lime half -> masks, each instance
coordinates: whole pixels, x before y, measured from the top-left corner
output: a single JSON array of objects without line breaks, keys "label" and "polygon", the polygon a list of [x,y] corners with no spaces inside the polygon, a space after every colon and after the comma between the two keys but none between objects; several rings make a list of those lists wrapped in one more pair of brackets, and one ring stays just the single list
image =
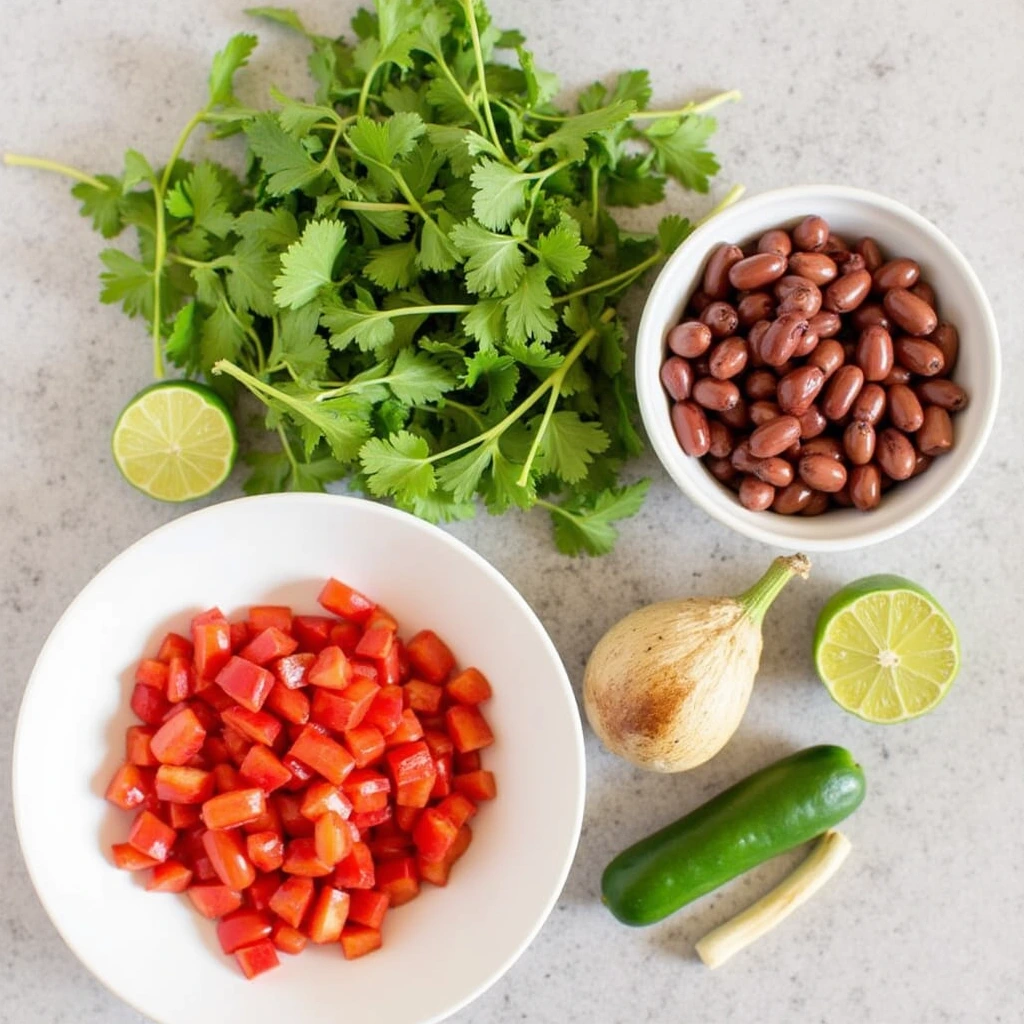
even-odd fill
[{"label": "lime half", "polygon": [[145,494],[163,501],[182,502],[209,494],[223,482],[233,467],[237,450],[235,427],[228,409],[217,395],[207,387],[186,381],[171,381],[153,385],[138,393],[123,410],[114,428],[112,446],[115,462],[127,481]]},{"label": "lime half", "polygon": [[931,595],[917,584],[896,575],[875,575],[855,581],[832,596],[819,615],[814,642],[815,663],[819,676],[833,698],[845,709],[869,722],[891,724],[920,716],[935,707],[947,693],[959,670],[959,643],[954,623]]}]

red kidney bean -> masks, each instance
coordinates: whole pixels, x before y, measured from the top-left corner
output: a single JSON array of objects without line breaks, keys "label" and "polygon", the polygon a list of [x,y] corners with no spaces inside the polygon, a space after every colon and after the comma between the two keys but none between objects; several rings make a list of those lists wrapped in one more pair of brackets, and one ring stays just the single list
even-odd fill
[{"label": "red kidney bean", "polygon": [[717,412],[723,412],[733,408],[739,403],[741,397],[738,387],[731,381],[705,377],[694,382],[691,392],[691,397],[697,404],[710,411]]},{"label": "red kidney bean", "polygon": [[671,356],[661,367],[661,380],[665,389],[672,399],[679,401],[689,398],[693,382],[693,371],[689,362],[677,356]]},{"label": "red kidney bean", "polygon": [[852,471],[848,476],[847,484],[838,491],[831,495],[831,500],[834,505],[843,508],[849,508],[853,506],[852,498],[850,496],[850,481],[852,477]]},{"label": "red kidney bean", "polygon": [[801,516],[810,517],[820,515],[827,511],[830,505],[830,495],[823,492],[815,491],[806,505],[799,513]]},{"label": "red kidney bean", "polygon": [[915,261],[905,258],[898,258],[885,263],[873,272],[873,283],[876,290],[884,292],[894,288],[910,289],[918,280],[920,276],[920,267]]},{"label": "red kidney bean", "polygon": [[952,422],[948,412],[939,406],[935,405],[928,405],[924,410],[923,422],[916,436],[917,446],[921,454],[932,457],[946,453],[952,448],[954,439]]},{"label": "red kidney bean", "polygon": [[825,383],[825,376],[819,367],[805,365],[795,369],[781,378],[777,385],[778,403],[782,411],[800,417],[808,410]]},{"label": "red kidney bean", "polygon": [[756,458],[750,453],[749,442],[745,440],[737,445],[733,450],[730,456],[730,460],[732,465],[737,471],[745,473],[750,473],[754,472],[762,460]]},{"label": "red kidney bean", "polygon": [[882,430],[878,437],[876,445],[876,458],[882,470],[891,478],[898,481],[908,479],[912,474],[915,466],[916,454],[914,447],[905,434],[894,428],[890,427]]},{"label": "red kidney bean", "polygon": [[696,379],[708,376],[710,372],[709,363],[707,353],[703,356],[699,357],[693,361],[694,374]]},{"label": "red kidney bean", "polygon": [[838,268],[840,275],[844,275],[859,271],[866,269],[864,259],[860,254],[849,251],[839,251],[831,254],[831,257],[836,264]]},{"label": "red kidney bean", "polygon": [[911,372],[923,376],[935,376],[944,370],[944,361],[942,350],[935,344],[922,338],[904,336],[897,339],[894,346],[896,360]]},{"label": "red kidney bean", "polygon": [[761,343],[772,322],[768,320],[761,320],[754,324],[750,329],[747,336],[749,355],[749,364],[754,367],[760,367],[765,365],[761,350]]},{"label": "red kidney bean", "polygon": [[847,472],[843,463],[824,455],[808,454],[804,451],[799,460],[798,471],[801,478],[808,486],[815,490],[827,493],[833,493],[845,485],[847,478]]},{"label": "red kidney bean", "polygon": [[797,275],[809,280],[820,288],[828,284],[838,276],[838,268],[834,260],[829,256],[823,253],[800,252],[794,254],[789,258],[788,269],[791,275]]},{"label": "red kidney bean", "polygon": [[861,511],[868,511],[877,507],[881,499],[881,473],[877,465],[873,463],[863,466],[857,466],[851,471],[849,479],[849,494],[854,507]]},{"label": "red kidney bean", "polygon": [[701,457],[708,453],[710,445],[710,431],[707,418],[703,410],[693,402],[688,400],[675,403],[671,412],[671,418],[677,439],[686,454],[695,457]]},{"label": "red kidney bean", "polygon": [[801,455],[823,455],[838,461],[843,461],[844,451],[841,441],[834,437],[819,437],[804,442],[801,451]]},{"label": "red kidney bean", "polygon": [[723,338],[733,334],[738,326],[738,315],[734,307],[727,303],[719,301],[714,301],[701,314],[701,322],[707,325],[710,329],[712,336],[716,338]]},{"label": "red kidney bean", "polygon": [[870,326],[879,326],[889,330],[892,324],[886,315],[883,307],[877,303],[865,302],[851,313],[851,322],[856,329],[862,330]]},{"label": "red kidney bean", "polygon": [[860,269],[843,275],[831,283],[825,290],[823,301],[824,308],[839,313],[846,313],[852,311],[864,301],[870,292],[871,282],[871,276],[866,270]]},{"label": "red kidney bean", "polygon": [[827,254],[833,256],[840,253],[849,252],[851,247],[845,239],[838,235],[830,234],[822,251]]},{"label": "red kidney bean", "polygon": [[794,480],[793,483],[782,489],[777,491],[772,507],[773,511],[785,515],[797,514],[805,508],[811,500],[814,491],[801,480]]},{"label": "red kidney bean", "polygon": [[814,404],[798,418],[800,424],[802,440],[815,438],[822,434],[827,426],[827,420],[818,406]]},{"label": "red kidney bean", "polygon": [[744,296],[736,305],[740,327],[749,327],[758,321],[768,319],[773,315],[775,307],[775,300],[769,292],[755,291]]},{"label": "red kidney bean", "polygon": [[949,411],[959,411],[967,407],[968,401],[968,395],[962,387],[950,380],[933,378],[921,382],[917,388],[917,395],[924,402],[929,403]]},{"label": "red kidney bean", "polygon": [[773,371],[761,369],[754,371],[747,376],[744,388],[746,397],[754,401],[771,399],[776,395],[777,379]]},{"label": "red kidney bean", "polygon": [[720,458],[708,455],[705,460],[705,464],[712,475],[718,480],[723,483],[727,483],[732,480],[737,476],[737,472],[728,458]]},{"label": "red kidney bean", "polygon": [[864,237],[857,242],[855,249],[865,260],[865,268],[872,273],[884,262],[881,250],[876,240],[871,237]]},{"label": "red kidney bean", "polygon": [[906,289],[897,287],[887,291],[883,298],[884,309],[893,321],[911,335],[922,336],[930,334],[935,330],[938,322],[937,316],[933,308],[916,295]]},{"label": "red kidney bean", "polygon": [[707,293],[701,290],[694,293],[690,300],[690,307],[693,311],[693,315],[697,317],[710,305],[713,300]]},{"label": "red kidney bean", "polygon": [[797,249],[808,252],[820,251],[824,248],[828,240],[830,232],[828,223],[822,217],[813,215],[807,217],[792,230],[792,240]]},{"label": "red kidney bean", "polygon": [[800,424],[796,417],[788,415],[782,415],[756,427],[749,439],[749,447],[751,454],[758,458],[765,458],[781,454],[800,437]]},{"label": "red kidney bean", "polygon": [[832,311],[821,311],[810,317],[808,331],[813,332],[821,339],[829,338],[838,333],[842,325],[842,321],[839,315]]},{"label": "red kidney bean", "polygon": [[773,401],[760,400],[752,402],[749,407],[749,412],[751,421],[755,426],[759,426],[781,415],[781,410],[779,405]]},{"label": "red kidney bean", "polygon": [[820,340],[818,335],[809,328],[804,333],[799,342],[793,356],[793,360],[806,358],[817,346]]},{"label": "red kidney bean", "polygon": [[794,480],[794,470],[792,464],[783,458],[776,456],[761,460],[754,470],[754,475],[775,487],[786,487]]},{"label": "red kidney bean", "polygon": [[937,301],[936,294],[932,286],[925,281],[919,280],[910,290],[915,295],[923,301],[933,309],[937,309]]},{"label": "red kidney bean", "polygon": [[734,430],[742,430],[748,427],[750,423],[749,410],[746,401],[741,398],[739,402],[732,408],[719,413],[719,419]]},{"label": "red kidney bean", "polygon": [[874,427],[881,419],[885,412],[887,403],[887,394],[885,389],[877,383],[867,383],[861,390],[850,409],[850,413],[854,421],[862,422]]},{"label": "red kidney bean", "polygon": [[864,375],[862,370],[854,365],[848,364],[840,367],[830,379],[821,404],[822,411],[829,420],[838,420],[847,414],[864,384]]},{"label": "red kidney bean", "polygon": [[943,368],[946,373],[952,372],[957,360],[959,344],[957,328],[953,324],[946,322],[940,322],[927,339],[939,348],[943,356],[944,363]]},{"label": "red kidney bean", "polygon": [[914,477],[925,471],[929,467],[933,460],[931,457],[918,452],[916,457],[914,470],[911,476]]},{"label": "red kidney bean", "polygon": [[732,336],[723,340],[709,352],[709,369],[712,376],[721,380],[727,380],[741,373],[746,366],[748,359],[747,341],[740,336]]},{"label": "red kidney bean", "polygon": [[781,377],[790,372],[796,367],[795,360],[791,358],[784,363],[778,366],[773,368],[777,376]]},{"label": "red kidney bean", "polygon": [[712,457],[723,458],[729,456],[734,446],[734,438],[731,429],[720,421],[712,419],[709,423],[709,453]]},{"label": "red kidney bean", "polygon": [[741,481],[738,494],[741,504],[746,508],[752,511],[764,511],[770,507],[775,498],[775,487],[753,476],[747,475]]},{"label": "red kidney bean", "polygon": [[909,370],[899,365],[895,365],[882,383],[885,386],[891,386],[895,384],[905,384],[910,382],[912,375]]},{"label": "red kidney bean", "polygon": [[760,345],[760,354],[767,364],[778,367],[791,358],[808,326],[807,320],[796,313],[788,313],[781,316],[773,322],[762,337]]},{"label": "red kidney bean", "polygon": [[743,258],[743,251],[736,245],[723,243],[715,249],[709,258],[703,278],[703,292],[713,300],[725,298],[729,291],[729,272],[732,266]]},{"label": "red kidney bean", "polygon": [[778,280],[775,284],[773,291],[775,298],[780,301],[785,300],[794,290],[805,288],[813,283],[809,279],[793,274],[787,274]]},{"label": "red kidney bean", "polygon": [[782,229],[771,229],[763,234],[758,241],[757,250],[762,253],[770,253],[785,257],[788,257],[792,250],[792,241],[788,233]]},{"label": "red kidney bean", "polygon": [[735,289],[752,291],[761,289],[786,273],[787,261],[785,256],[767,252],[760,252],[754,255],[747,257],[732,265],[728,275],[729,281]]},{"label": "red kidney bean", "polygon": [[843,437],[843,446],[849,461],[855,465],[864,465],[870,462],[874,454],[876,443],[876,435],[873,427],[868,423],[861,421],[853,421],[846,427]]},{"label": "red kidney bean", "polygon": [[918,398],[908,385],[897,384],[890,387],[888,391],[888,402],[889,418],[896,428],[906,433],[913,433],[921,427],[923,420],[923,410]]},{"label": "red kidney bean", "polygon": [[817,314],[821,308],[822,294],[818,287],[808,280],[805,284],[791,288],[779,304],[776,311],[778,315],[795,312],[805,317],[809,318]]},{"label": "red kidney bean", "polygon": [[667,343],[672,352],[684,358],[693,358],[701,356],[710,346],[712,339],[710,328],[705,324],[698,321],[690,320],[676,325],[669,330],[667,337]]},{"label": "red kidney bean", "polygon": [[845,354],[842,344],[834,339],[826,339],[821,341],[807,359],[809,365],[815,366],[821,370],[827,380],[845,363]]},{"label": "red kidney bean", "polygon": [[870,326],[862,330],[858,340],[856,352],[856,361],[864,373],[865,381],[880,381],[886,378],[894,363],[894,353],[892,340],[887,330],[880,326]]}]

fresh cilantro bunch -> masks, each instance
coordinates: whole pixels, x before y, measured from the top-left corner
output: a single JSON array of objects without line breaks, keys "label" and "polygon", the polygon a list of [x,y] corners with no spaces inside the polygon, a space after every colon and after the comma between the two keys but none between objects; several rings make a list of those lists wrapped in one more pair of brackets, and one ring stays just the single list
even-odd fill
[{"label": "fresh cilantro bunch", "polygon": [[[669,178],[703,194],[719,165],[706,146],[716,124],[704,111],[733,94],[665,113],[647,109],[652,90],[645,70],[585,89],[572,113],[554,106],[557,78],[537,68],[521,34],[497,30],[483,5],[472,0],[378,0],[376,14],[362,9],[352,21],[353,42],[312,34],[292,10],[264,7],[251,12],[306,36],[315,95],[311,103],[272,91],[273,110],[252,109],[237,101],[232,82],[257,43],[252,35],[235,36],[213,62],[207,105],[188,122],[163,168],[129,149],[121,176],[88,175],[44,161],[20,160],[73,174],[83,212],[108,239],[134,227],[138,251],[105,250],[101,298],[149,321],[157,377],[166,359],[190,376],[204,376],[230,399],[242,388],[262,402],[279,449],[250,451],[247,491],[318,490],[339,479],[433,521],[465,519],[481,500],[490,513],[539,506],[551,513],[557,546],[567,554],[607,552],[617,537],[613,523],[639,509],[648,483],[621,486],[619,468],[642,448],[625,364],[624,326],[615,309],[622,291],[674,250],[692,229],[687,220],[666,216],[652,237],[620,230],[608,207],[658,203]],[[243,177],[209,160],[194,165],[180,156],[193,129],[206,124],[217,137],[244,135],[248,163]]]}]

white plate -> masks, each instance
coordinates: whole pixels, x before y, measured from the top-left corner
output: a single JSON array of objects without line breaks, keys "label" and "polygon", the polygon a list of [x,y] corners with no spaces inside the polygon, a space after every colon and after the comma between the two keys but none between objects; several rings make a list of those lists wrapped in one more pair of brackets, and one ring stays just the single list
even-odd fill
[{"label": "white plate", "polygon": [[[85,965],[118,996],[160,1024],[336,1024],[345,1020],[398,1024],[441,1020],[479,995],[511,966],[540,929],[563,887],[578,841],[584,800],[585,770],[580,719],[565,670],[543,626],[510,584],[477,554],[439,529],[371,502],[326,495],[295,494],[251,498],[225,503],[185,516],[142,539],[104,568],[67,609],[39,656],[21,707],[14,749],[14,805],[19,838],[33,883],[56,928]],[[485,752],[485,764],[497,773],[499,794],[474,820],[474,841],[443,890],[426,885],[419,899],[388,914],[383,950],[354,962],[345,961],[337,944],[308,950],[250,983],[217,945],[213,923],[199,917],[184,896],[146,893],[139,875],[117,870],[108,859],[110,843],[125,839],[131,817],[102,800],[107,781],[123,757],[134,663],[169,629],[185,631],[191,613],[216,603],[230,614],[256,603],[286,603],[313,613],[319,586],[331,574],[363,590],[391,609],[408,633],[430,626],[449,642],[461,664],[478,666],[490,677],[495,693],[486,710],[498,741]]]}]

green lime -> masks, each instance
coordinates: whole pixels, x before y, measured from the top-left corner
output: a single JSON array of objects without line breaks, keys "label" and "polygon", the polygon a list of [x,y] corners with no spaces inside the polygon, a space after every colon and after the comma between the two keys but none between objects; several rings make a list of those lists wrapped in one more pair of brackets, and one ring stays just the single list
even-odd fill
[{"label": "green lime", "polygon": [[932,710],[945,696],[959,671],[959,642],[954,623],[929,592],[909,580],[895,575],[873,575],[853,582],[830,597],[819,616],[814,641],[814,655],[817,672],[831,695],[843,708],[870,722],[889,724],[911,719]]},{"label": "green lime", "polygon": [[233,467],[237,449],[235,426],[227,407],[213,391],[202,385],[186,381],[170,381],[151,385],[134,396],[122,412],[114,428],[112,446],[115,462],[127,481],[145,494],[162,501],[181,502],[208,495],[223,482]]}]

